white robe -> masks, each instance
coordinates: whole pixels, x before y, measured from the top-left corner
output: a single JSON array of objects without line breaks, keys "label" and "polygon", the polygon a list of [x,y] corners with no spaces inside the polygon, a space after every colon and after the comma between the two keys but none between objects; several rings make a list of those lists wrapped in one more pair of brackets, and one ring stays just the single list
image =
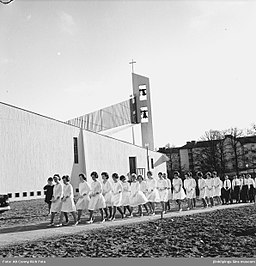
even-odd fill
[{"label": "white robe", "polygon": [[182,182],[181,178],[174,178],[173,181],[173,200],[182,200],[186,198],[186,195],[182,186]]},{"label": "white robe", "polygon": [[186,193],[186,197],[189,199],[193,199],[194,195],[194,191],[193,180],[189,178],[187,179],[185,179],[184,182],[184,186]]},{"label": "white robe", "polygon": [[88,210],[97,210],[101,208],[105,208],[106,206],[105,200],[102,194],[102,187],[101,183],[97,180],[95,181],[93,181],[91,185],[90,199],[88,207]]},{"label": "white robe", "polygon": [[158,179],[157,182],[157,187],[160,199],[160,202],[167,202],[168,200],[168,189],[167,191],[168,184],[166,179]]},{"label": "white robe", "polygon": [[112,186],[109,180],[106,181],[106,182],[102,184],[102,191],[103,191],[102,193],[104,197],[107,208],[108,207],[112,206],[112,195],[113,197],[112,190]]},{"label": "white robe", "polygon": [[79,198],[76,204],[76,209],[79,210],[88,210],[88,206],[90,199],[89,195],[91,188],[89,184],[85,181],[79,184]]},{"label": "white robe", "polygon": [[203,178],[199,178],[198,181],[199,195],[199,199],[202,199],[206,197],[206,186],[205,179]]},{"label": "white robe", "polygon": [[127,182],[123,182],[121,183],[123,187],[122,198],[121,205],[124,206],[129,206],[130,204],[130,203],[131,187],[129,183]]},{"label": "white robe", "polygon": [[210,198],[214,196],[213,181],[214,181],[213,178],[208,178],[206,179],[205,180],[206,187],[205,190],[205,196],[208,198]]},{"label": "white robe", "polygon": [[117,207],[121,206],[122,199],[122,195],[123,187],[121,183],[119,182],[121,181],[116,181],[118,182],[114,182],[112,186],[112,205]]},{"label": "white robe", "polygon": [[141,191],[139,182],[136,181],[131,183],[131,191],[130,206],[134,207],[140,205],[147,203],[148,200],[147,199],[143,192]]},{"label": "white robe", "polygon": [[52,201],[50,212],[59,212],[61,211],[62,203],[61,199],[63,195],[63,186],[60,182],[59,184],[54,185],[53,190],[53,200],[57,199],[58,196],[60,198],[57,201],[53,202]]},{"label": "white robe", "polygon": [[160,199],[159,194],[157,188],[157,181],[153,178],[151,179],[147,179],[147,192],[146,196],[148,201],[151,202],[160,202]]},{"label": "white robe", "polygon": [[215,177],[214,179],[213,177],[213,181],[214,187],[213,194],[214,198],[216,196],[221,196],[222,181],[221,181],[219,177]]},{"label": "white robe", "polygon": [[[76,211],[76,207],[74,201],[74,197],[73,188],[71,184],[69,182],[68,184],[64,184],[63,189],[63,198],[66,199],[62,201],[62,206],[61,211],[64,212],[72,212]],[[68,196],[68,198],[64,198],[67,196]]]}]

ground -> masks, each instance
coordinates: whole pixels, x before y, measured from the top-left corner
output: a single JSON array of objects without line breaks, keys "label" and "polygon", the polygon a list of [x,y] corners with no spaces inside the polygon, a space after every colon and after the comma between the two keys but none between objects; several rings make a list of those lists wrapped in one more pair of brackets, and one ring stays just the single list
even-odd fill
[{"label": "ground", "polygon": [[[0,256],[8,258],[16,256],[28,258],[49,257],[157,257],[232,257],[249,258],[256,257],[256,209],[254,205],[244,207],[232,208],[185,216],[160,219],[140,223],[94,230],[72,235],[59,237],[58,238],[41,240],[4,247],[0,249]],[[38,200],[27,202],[18,202],[12,204],[12,210],[8,213],[3,214],[0,220],[0,232],[10,227],[28,223],[37,223],[48,220],[47,209],[43,202]]]}]

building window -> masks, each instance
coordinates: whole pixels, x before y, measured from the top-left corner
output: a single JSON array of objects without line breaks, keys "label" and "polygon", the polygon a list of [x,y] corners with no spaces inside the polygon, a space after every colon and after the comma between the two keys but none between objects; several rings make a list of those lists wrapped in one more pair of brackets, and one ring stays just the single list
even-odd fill
[{"label": "building window", "polygon": [[41,196],[41,191],[37,191],[37,196]]},{"label": "building window", "polygon": [[136,157],[129,157],[129,162],[130,174],[131,174],[135,173],[136,175],[136,167],[137,169],[136,164]]},{"label": "building window", "polygon": [[79,192],[79,188],[76,188],[76,192],[78,193]]},{"label": "building window", "polygon": [[155,159],[151,158],[151,168],[154,169],[154,160]]},{"label": "building window", "polygon": [[8,197],[11,198],[12,198],[12,193],[8,193]]},{"label": "building window", "polygon": [[27,197],[27,192],[23,192],[23,197]]},{"label": "building window", "polygon": [[74,142],[74,163],[77,164],[78,164],[78,138],[76,137],[73,138]]},{"label": "building window", "polygon": [[19,193],[15,193],[15,196],[16,198],[19,197]]},{"label": "building window", "polygon": [[34,192],[30,192],[30,196],[34,196]]}]

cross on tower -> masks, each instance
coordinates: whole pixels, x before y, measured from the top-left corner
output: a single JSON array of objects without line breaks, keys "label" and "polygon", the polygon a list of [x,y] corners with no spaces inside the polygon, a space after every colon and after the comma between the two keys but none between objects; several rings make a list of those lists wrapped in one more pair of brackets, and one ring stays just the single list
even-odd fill
[{"label": "cross on tower", "polygon": [[133,64],[137,63],[134,61],[133,62],[133,58],[131,62],[128,63],[132,65],[132,73],[134,73],[134,68]]}]

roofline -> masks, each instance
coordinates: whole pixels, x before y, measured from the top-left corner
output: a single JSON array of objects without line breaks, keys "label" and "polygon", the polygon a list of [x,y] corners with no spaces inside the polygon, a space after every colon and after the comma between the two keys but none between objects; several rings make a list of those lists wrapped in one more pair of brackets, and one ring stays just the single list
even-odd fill
[{"label": "roofline", "polygon": [[[74,127],[78,128],[78,129],[90,132],[98,135],[112,139],[120,142],[135,146],[142,149],[146,150],[147,149],[143,147],[129,142],[127,141],[122,140],[114,138],[110,136],[104,135],[97,132],[91,131],[92,130],[81,129],[80,127],[73,125],[67,123],[50,117],[43,115],[39,114],[35,112],[24,109],[10,104],[4,103],[0,101],[0,104],[2,104],[6,106],[20,110],[28,113],[42,117],[47,119],[52,120],[56,122],[61,123],[67,126]],[[149,149],[151,152],[155,152],[161,154],[165,154],[160,152],[159,152]]]}]

